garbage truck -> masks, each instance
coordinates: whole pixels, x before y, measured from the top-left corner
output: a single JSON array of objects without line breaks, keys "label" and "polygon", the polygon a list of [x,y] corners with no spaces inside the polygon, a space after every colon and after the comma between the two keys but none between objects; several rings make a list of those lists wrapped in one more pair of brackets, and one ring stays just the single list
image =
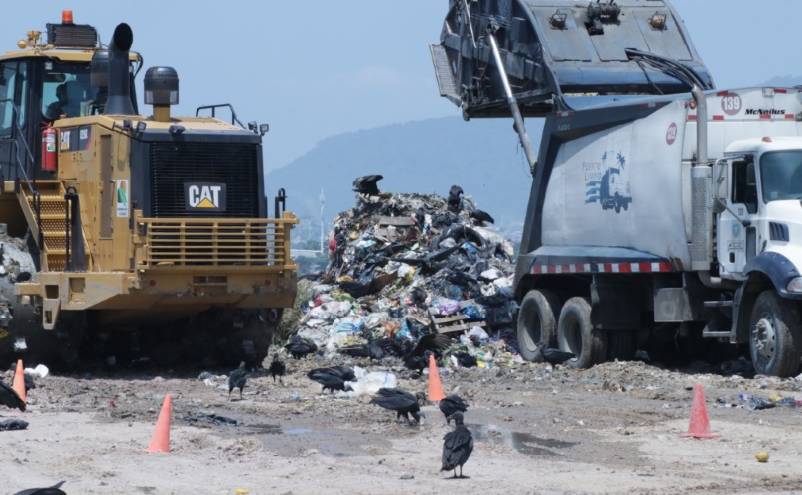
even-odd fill
[{"label": "garbage truck", "polygon": [[[565,0],[451,0],[440,43],[431,47],[441,94],[461,106],[465,118],[511,117],[533,175],[513,290],[520,305],[516,332],[523,357],[541,360],[543,348],[558,347],[575,355],[569,365],[582,368],[613,359],[631,359],[637,349],[645,349],[655,361],[678,356],[721,358],[729,343],[736,352],[747,350],[756,373],[785,377],[799,373],[802,345],[802,95],[799,88],[760,87],[731,90],[715,89],[712,77],[696,51],[676,11],[668,0],[597,1],[586,4]],[[525,117],[545,117],[545,125],[537,156],[526,129]]]},{"label": "garbage truck", "polygon": [[132,49],[134,32],[127,24],[119,24],[105,44],[94,26],[74,22],[72,11],[64,11],[60,22],[48,23],[46,32],[30,30],[11,51],[0,54],[0,294],[0,360],[4,365],[17,358],[71,367],[87,357],[92,364],[98,356],[107,364],[147,361],[169,366],[179,361],[207,365],[219,363],[261,365],[283,308],[292,307],[296,292],[296,267],[290,255],[290,234],[298,219],[285,209],[284,195],[275,198],[275,210],[270,214],[263,181],[262,140],[269,127],[254,122],[243,125],[230,105],[203,105],[191,116],[178,116],[171,110],[180,100],[178,72],[169,66],[150,67],[144,74],[144,103],[153,106],[149,116],[139,110],[135,83],[144,59]]}]

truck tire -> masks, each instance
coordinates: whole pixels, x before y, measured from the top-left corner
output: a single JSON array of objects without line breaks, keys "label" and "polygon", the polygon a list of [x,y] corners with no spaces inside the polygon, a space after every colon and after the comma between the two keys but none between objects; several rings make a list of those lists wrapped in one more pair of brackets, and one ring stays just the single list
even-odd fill
[{"label": "truck tire", "polygon": [[599,330],[594,329],[591,318],[591,306],[586,298],[576,297],[567,301],[561,311],[557,328],[557,339],[560,350],[572,353],[576,356],[567,363],[570,367],[580,369],[590,368],[594,365],[605,361],[607,356],[607,334]]},{"label": "truck tire", "polygon": [[636,336],[636,332],[629,330],[614,330],[607,332],[607,344],[608,348],[607,359],[611,361],[617,360],[622,361],[630,361],[634,359],[637,347]]},{"label": "truck tire", "polygon": [[531,290],[522,300],[517,319],[517,337],[519,349],[522,357],[528,361],[535,361],[542,360],[541,348],[554,345],[556,338],[556,320],[559,313],[559,298],[548,290]]},{"label": "truck tire", "polygon": [[759,374],[782,377],[794,376],[799,369],[802,356],[802,329],[800,321],[800,311],[794,303],[781,299],[774,291],[768,290],[760,294],[754,304],[750,321],[750,354],[755,371]]}]

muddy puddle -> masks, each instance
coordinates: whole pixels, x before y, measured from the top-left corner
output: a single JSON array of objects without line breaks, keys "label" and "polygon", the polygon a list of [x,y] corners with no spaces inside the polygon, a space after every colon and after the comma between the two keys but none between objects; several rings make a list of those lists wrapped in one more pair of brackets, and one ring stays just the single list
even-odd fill
[{"label": "muddy puddle", "polygon": [[390,447],[389,441],[377,435],[362,433],[326,425],[298,423],[281,424],[264,422],[264,417],[233,415],[229,418],[210,414],[200,415],[201,421],[196,421],[193,425],[213,429],[217,434],[227,437],[237,437],[248,436],[258,438],[264,449],[282,456],[292,457],[308,455],[311,451],[334,457],[346,457],[372,454],[376,452]]},{"label": "muddy puddle", "polygon": [[479,442],[500,445],[504,445],[524,455],[530,456],[551,457],[561,456],[560,450],[569,449],[579,444],[575,442],[567,442],[554,439],[541,438],[528,433],[510,431],[494,425],[466,424],[472,434],[475,442]]}]

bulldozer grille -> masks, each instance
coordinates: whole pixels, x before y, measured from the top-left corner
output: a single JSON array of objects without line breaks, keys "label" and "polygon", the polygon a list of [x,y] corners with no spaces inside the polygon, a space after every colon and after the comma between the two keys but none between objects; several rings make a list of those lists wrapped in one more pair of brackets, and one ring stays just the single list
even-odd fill
[{"label": "bulldozer grille", "polygon": [[138,259],[139,268],[146,269],[193,267],[233,267],[274,269],[278,271],[291,268],[289,244],[291,226],[297,221],[288,219],[256,219],[238,220],[216,219],[165,219],[143,218],[137,220],[142,249]]},{"label": "bulldozer grille", "polygon": [[189,209],[184,185],[189,181],[225,184],[227,201],[224,209],[215,212],[215,216],[247,218],[259,216],[258,208],[259,202],[258,157],[259,149],[256,145],[247,143],[170,142],[168,143],[151,143],[150,157],[151,217],[179,217],[208,216],[208,212]]}]

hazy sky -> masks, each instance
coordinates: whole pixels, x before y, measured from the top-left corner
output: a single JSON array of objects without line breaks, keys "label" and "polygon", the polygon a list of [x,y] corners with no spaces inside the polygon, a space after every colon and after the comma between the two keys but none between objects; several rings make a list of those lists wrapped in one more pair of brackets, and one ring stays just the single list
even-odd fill
[{"label": "hazy sky", "polygon": [[[4,2],[0,25],[0,50],[12,49],[28,29],[43,29],[46,22],[59,22],[61,8],[73,8],[76,22],[96,24],[106,43],[117,22],[128,21],[135,33],[134,47],[143,53],[146,65],[173,65],[181,76],[181,113],[191,113],[200,104],[227,102],[234,104],[243,120],[269,121],[272,129],[265,142],[268,168],[275,168],[308,151],[318,140],[337,133],[405,121],[459,114],[456,108],[438,97],[427,46],[438,39],[449,0],[271,0],[117,1],[83,0],[39,2]],[[713,73],[719,87],[734,87],[759,83],[780,75],[802,75],[802,50],[797,49],[802,0],[675,0],[675,5],[685,19],[697,47]]]}]

